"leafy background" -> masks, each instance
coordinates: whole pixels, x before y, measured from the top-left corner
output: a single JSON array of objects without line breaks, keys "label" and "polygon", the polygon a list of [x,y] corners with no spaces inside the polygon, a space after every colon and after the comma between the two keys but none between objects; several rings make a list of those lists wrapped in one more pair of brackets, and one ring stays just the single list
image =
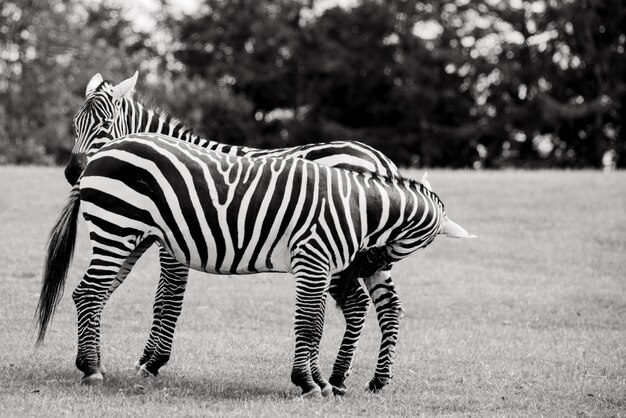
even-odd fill
[{"label": "leafy background", "polygon": [[624,129],[624,108],[626,97],[626,4],[620,0],[428,0],[359,0],[343,6],[320,7],[315,0],[285,1],[203,0],[195,12],[187,15],[169,1],[158,1],[153,24],[143,28],[119,2],[75,0],[5,0],[0,7],[0,164],[65,164],[73,144],[72,117],[83,101],[86,83],[97,71],[115,84],[140,70],[139,93],[150,102],[173,113],[203,135],[223,142],[261,147],[278,147],[338,139],[357,139],[379,148],[401,166],[496,168],[505,167],[626,168],[626,133]]}]

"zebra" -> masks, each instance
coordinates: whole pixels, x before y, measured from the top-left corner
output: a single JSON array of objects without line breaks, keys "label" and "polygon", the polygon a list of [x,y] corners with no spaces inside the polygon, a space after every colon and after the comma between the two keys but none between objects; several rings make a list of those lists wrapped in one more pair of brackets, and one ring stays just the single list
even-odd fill
[{"label": "zebra", "polygon": [[248,274],[268,271],[293,273],[296,281],[295,348],[291,381],[302,390],[302,396],[330,395],[333,386],[321,376],[316,354],[322,334],[325,305],[324,294],[330,284],[330,276],[348,268],[359,252],[369,249],[377,263],[367,268],[379,270],[430,244],[438,234],[459,237],[470,235],[447,217],[443,203],[427,184],[401,178],[388,178],[324,166],[303,159],[238,157],[213,151],[158,134],[134,134],[108,143],[92,156],[83,173],[71,191],[69,199],[52,231],[46,259],[42,289],[36,313],[38,324],[38,341],[42,341],[62,292],[73,249],[80,205],[88,228],[93,254],[85,276],[71,295],[77,308],[78,337],[77,368],[84,373],[83,383],[101,382],[99,338],[100,315],[114,281],[122,281],[143,252],[156,241],[182,266],[216,274]]},{"label": "zebra", "polygon": [[[87,85],[85,103],[74,118],[73,124],[76,132],[76,143],[64,174],[70,183],[74,184],[85,166],[88,156],[112,139],[139,132],[151,132],[160,133],[213,150],[224,152],[233,155],[259,157],[299,157],[327,165],[359,171],[370,171],[386,177],[400,177],[396,165],[382,153],[368,145],[353,141],[340,141],[310,144],[297,147],[267,150],[234,146],[200,138],[190,129],[164,112],[156,111],[133,99],[133,92],[138,76],[137,71],[133,76],[114,86],[97,73]],[[367,386],[373,391],[379,391],[392,377],[391,370],[403,307],[392,280],[389,266],[368,276],[363,274],[367,269],[363,267],[360,272],[366,291],[358,282],[342,281],[339,276],[332,278],[329,293],[338,303],[346,322],[346,328],[330,378],[335,394],[342,394],[345,390],[344,380],[349,373],[352,360],[371,300],[374,304],[382,335],[375,375]],[[161,274],[154,305],[154,318],[147,343],[135,366],[138,371],[151,375],[157,375],[159,370],[169,360],[176,320],[181,310],[187,272],[162,247],[159,252]],[[368,254],[360,257],[359,265],[368,264]],[[111,286],[117,286],[120,282],[116,281]],[[349,283],[349,289],[341,284]]]}]

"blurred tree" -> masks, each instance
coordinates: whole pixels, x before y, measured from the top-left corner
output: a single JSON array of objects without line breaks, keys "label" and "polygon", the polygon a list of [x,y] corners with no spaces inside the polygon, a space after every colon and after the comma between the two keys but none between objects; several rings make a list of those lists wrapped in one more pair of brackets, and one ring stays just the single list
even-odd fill
[{"label": "blurred tree", "polygon": [[[446,69],[452,54],[443,41],[438,44],[425,42],[414,35],[414,27],[427,16],[425,3],[413,1],[363,1],[352,9],[346,10],[336,7],[325,12],[317,21],[315,27],[319,42],[313,69],[314,87],[310,89],[311,113],[321,118],[323,126],[322,132],[340,133],[339,126],[352,138],[363,140],[383,150],[398,163],[405,165],[453,166],[460,167],[470,165],[472,161],[471,142],[464,142],[437,126],[444,125],[452,129],[470,121],[469,108],[473,101],[461,88],[463,78]],[[462,59],[461,54],[453,58],[456,62]]]},{"label": "blurred tree", "polygon": [[[545,27],[545,31],[552,34],[553,38],[542,52],[545,61],[551,60],[554,71],[547,71],[545,78],[547,85],[546,91],[539,91],[537,97],[544,119],[554,133],[553,147],[549,154],[553,158],[570,160],[568,165],[601,167],[606,153],[624,148],[624,103],[626,91],[626,62],[624,51],[626,44],[626,4],[619,0],[594,1],[582,0],[577,2],[549,3],[541,26]],[[618,163],[626,168],[626,154],[620,153]]]},{"label": "blurred tree", "polygon": [[78,0],[52,0],[45,2],[26,0],[7,0],[0,5],[0,157],[4,162],[23,163],[33,163],[64,162],[73,145],[72,118],[84,99],[84,89],[89,78],[97,72],[118,77],[133,71],[146,59],[147,50],[141,45],[146,36],[130,31],[129,22],[121,18],[119,9],[101,2],[88,6]]},{"label": "blurred tree", "polygon": [[[466,121],[472,99],[468,92],[458,92],[464,78],[444,71],[451,52],[436,54],[413,34],[414,27],[423,15],[416,1],[399,1],[385,2],[365,0],[348,10],[337,7],[326,10],[320,17],[313,17],[313,3],[270,1],[260,2],[207,0],[204,14],[183,19],[176,30],[180,48],[175,55],[185,66],[189,75],[199,75],[221,85],[227,85],[250,100],[254,117],[259,121],[257,131],[263,130],[267,146],[283,146],[316,141],[348,138],[362,140],[384,150],[399,163],[408,165],[418,163],[433,165],[469,166],[475,158],[475,144],[430,127],[438,122],[456,126]],[[276,112],[288,108],[288,122],[276,121]]]},{"label": "blurred tree", "polygon": [[182,45],[175,55],[185,65],[189,75],[199,75],[224,85],[228,85],[237,93],[242,93],[249,97],[253,105],[253,111],[267,112],[277,108],[293,108],[297,97],[296,71],[297,67],[294,56],[299,51],[297,46],[301,3],[292,1],[205,0],[206,12],[199,16],[191,16],[182,21],[178,29],[178,39]]},{"label": "blurred tree", "polygon": [[359,0],[350,7],[318,8],[315,0],[204,0],[197,14],[183,16],[166,0],[162,0],[163,12],[152,35],[136,32],[119,7],[107,1],[53,0],[44,3],[30,0],[8,0],[0,4],[0,162],[63,162],[72,146],[71,118],[83,101],[84,86],[96,71],[117,82],[138,69],[142,71],[140,91],[149,91],[159,104],[188,122],[204,135],[220,141],[254,146],[277,147],[324,140],[353,139],[371,143],[402,165],[465,167],[541,166],[564,167],[601,167],[607,163],[626,168],[624,112],[626,97],[626,4],[619,0],[473,0]]},{"label": "blurred tree", "polygon": [[626,61],[624,53],[624,44],[626,40],[626,4],[617,0],[606,1],[527,1],[515,7],[507,2],[496,3],[486,0],[473,2],[467,7],[490,23],[487,32],[479,29],[477,39],[499,36],[501,40],[492,48],[489,60],[492,67],[485,72],[484,86],[477,86],[478,105],[492,114],[500,135],[481,138],[488,150],[487,165],[513,164],[517,165],[575,167],[602,167],[608,157],[615,156],[618,165],[624,166],[623,103],[626,90]]}]

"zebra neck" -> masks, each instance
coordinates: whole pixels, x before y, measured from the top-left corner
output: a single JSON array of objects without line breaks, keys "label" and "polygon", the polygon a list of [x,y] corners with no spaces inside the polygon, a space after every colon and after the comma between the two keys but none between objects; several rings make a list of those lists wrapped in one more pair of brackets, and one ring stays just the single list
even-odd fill
[{"label": "zebra neck", "polygon": [[385,245],[389,242],[395,240],[404,233],[408,226],[420,223],[424,210],[428,210],[429,205],[424,205],[424,196],[413,188],[407,185],[402,181],[370,179],[371,185],[366,194],[367,231],[365,243],[366,247],[377,247]]},{"label": "zebra neck", "polygon": [[165,112],[148,108],[144,105],[131,99],[126,99],[123,104],[123,112],[125,116],[125,123],[120,128],[119,137],[135,133],[159,133],[201,146],[208,149],[240,156],[245,154],[251,150],[251,148],[226,144],[202,138],[195,134],[192,128],[185,126],[183,123],[169,115]]},{"label": "zebra neck", "polygon": [[124,99],[122,110],[125,117],[124,122],[120,128],[120,136],[136,133],[157,133],[167,135],[174,138],[204,146],[208,141],[199,137],[193,133],[193,129],[186,126],[181,122],[173,117],[162,111],[148,108],[140,102],[136,102],[131,99]]}]

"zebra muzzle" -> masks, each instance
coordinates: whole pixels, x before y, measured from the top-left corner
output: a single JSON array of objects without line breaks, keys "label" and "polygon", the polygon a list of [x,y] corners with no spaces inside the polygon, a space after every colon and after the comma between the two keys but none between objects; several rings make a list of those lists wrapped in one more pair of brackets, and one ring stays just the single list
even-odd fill
[{"label": "zebra muzzle", "polygon": [[86,165],[86,156],[83,154],[78,155],[72,154],[64,172],[66,179],[72,186],[76,184]]}]

